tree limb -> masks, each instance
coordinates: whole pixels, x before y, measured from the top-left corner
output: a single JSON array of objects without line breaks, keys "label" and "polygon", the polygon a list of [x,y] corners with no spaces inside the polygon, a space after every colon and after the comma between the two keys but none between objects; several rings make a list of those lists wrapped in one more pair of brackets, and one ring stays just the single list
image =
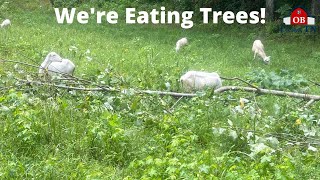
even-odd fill
[{"label": "tree limb", "polygon": [[320,83],[314,82],[316,81],[309,80],[309,81],[318,86],[320,86]]},{"label": "tree limb", "polygon": [[[298,93],[284,91],[264,89],[259,88],[241,79],[236,77],[234,78],[227,78],[221,77],[222,79],[231,80],[238,80],[245,83],[251,87],[231,86],[224,86],[214,90],[214,93],[217,94],[222,93],[226,91],[241,91],[252,92],[262,94],[268,94],[280,96],[287,96],[295,98],[298,98],[306,100],[314,100],[307,103],[310,105],[315,101],[316,101],[320,100],[320,95],[314,95]],[[118,92],[122,92],[118,89],[98,85],[88,80],[69,75],[67,76],[75,79],[73,80],[77,80],[89,83],[92,83],[93,85],[99,87],[97,88],[90,88],[72,87],[63,85],[59,85],[52,83],[37,81],[30,81],[18,79],[18,80],[27,84],[33,83],[35,84],[42,85],[55,86],[53,87],[68,89],[86,91],[103,91]],[[178,97],[193,97],[198,96],[198,94],[190,93],[165,92],[163,91],[141,90],[135,90],[135,93],[146,94],[169,95],[169,96]],[[0,60],[0,62],[11,62],[33,67],[35,68],[39,68],[39,66],[37,66],[30,64],[17,61],[7,60]],[[67,75],[62,73],[61,73],[63,75]]]},{"label": "tree limb", "polygon": [[[258,90],[254,88],[249,87],[231,86],[225,86],[219,88],[214,91],[215,94],[219,94],[224,92],[227,91],[240,91],[253,92],[263,94],[268,94],[280,96],[286,96],[308,100],[314,100],[309,102],[311,106],[311,104],[315,101],[316,101],[320,100],[320,95],[315,95],[298,93],[275,90],[263,89]],[[34,84],[52,86],[59,88],[74,90],[89,91],[99,91],[120,92],[125,92],[125,90],[121,91],[117,89],[113,88],[91,88],[71,87],[63,85],[59,85],[51,83],[46,83],[38,81],[31,81],[19,79],[17,79],[21,82],[23,82],[27,84],[33,83]],[[169,92],[163,91],[143,90],[136,90],[133,92],[140,94],[150,94],[163,95],[167,95],[175,97],[195,97],[199,95],[192,93],[187,93]]]},{"label": "tree limb", "polygon": [[224,86],[220,88],[219,88],[214,91],[216,93],[221,93],[227,91],[237,91],[242,90],[240,91],[254,92],[262,94],[270,94],[280,96],[287,96],[291,97],[304,99],[308,100],[312,100],[312,99],[316,101],[320,100],[320,95],[314,95],[298,93],[283,91],[276,90],[262,89],[258,90],[254,88],[248,87],[230,86]]}]

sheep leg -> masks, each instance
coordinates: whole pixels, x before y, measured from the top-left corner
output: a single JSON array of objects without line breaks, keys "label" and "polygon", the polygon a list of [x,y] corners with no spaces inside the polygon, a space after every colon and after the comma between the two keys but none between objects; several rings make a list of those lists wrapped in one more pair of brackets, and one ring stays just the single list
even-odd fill
[{"label": "sheep leg", "polygon": [[257,52],[256,50],[254,53],[254,56],[253,60],[255,60]]}]

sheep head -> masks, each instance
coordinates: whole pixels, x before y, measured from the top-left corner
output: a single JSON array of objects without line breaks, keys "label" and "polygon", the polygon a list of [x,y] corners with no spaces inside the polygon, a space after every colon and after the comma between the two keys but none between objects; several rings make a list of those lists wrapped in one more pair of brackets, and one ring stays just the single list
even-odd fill
[{"label": "sheep head", "polygon": [[270,63],[271,56],[268,56],[263,59],[263,60],[266,64]]},{"label": "sheep head", "polygon": [[188,42],[187,37],[186,39],[185,37],[177,41],[176,46],[176,51],[177,53],[180,49],[181,48],[186,45],[188,44]]},{"label": "sheep head", "polygon": [[182,76],[181,77],[179,80],[182,87],[187,90],[190,91],[192,90],[192,87],[189,85],[194,84],[194,78],[191,78],[193,74],[194,73],[189,72],[184,75]]},{"label": "sheep head", "polygon": [[50,52],[46,57],[45,61],[56,62],[61,62],[62,60],[62,59],[58,54],[54,52]]},{"label": "sheep head", "polygon": [[51,63],[54,62],[61,62],[62,60],[62,59],[58,54],[54,52],[50,52],[46,57],[44,61],[42,63],[39,68],[39,73],[42,74],[46,72],[46,70]]}]

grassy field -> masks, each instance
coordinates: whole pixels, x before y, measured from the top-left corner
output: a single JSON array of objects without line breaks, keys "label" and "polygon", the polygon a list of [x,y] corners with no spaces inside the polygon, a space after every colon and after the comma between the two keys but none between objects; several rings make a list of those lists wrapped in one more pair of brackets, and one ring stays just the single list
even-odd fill
[{"label": "grassy field", "polygon": [[[179,101],[172,97],[151,96],[126,93],[68,91],[45,86],[19,84],[13,77],[37,79],[37,69],[20,65],[15,69],[15,63],[0,63],[0,139],[0,179],[200,179],[319,179],[319,149],[319,138],[320,104],[315,102],[309,109],[300,109],[307,101],[268,95],[259,96],[251,93],[239,92],[229,92],[214,96],[208,91],[205,95],[189,99],[185,98]],[[260,75],[266,77],[273,73],[278,74],[284,69],[291,71],[286,77],[299,84],[296,89],[289,86],[283,90],[298,90],[298,88],[308,88],[306,92],[313,94],[320,94],[319,88],[310,83],[300,87],[298,73],[306,80],[319,81],[320,73],[319,67],[320,49],[319,35],[301,34],[269,34],[264,26],[255,26],[197,25],[188,31],[176,26],[140,25],[127,25],[122,23],[114,25],[92,23],[85,25],[57,25],[53,10],[19,5],[19,9],[7,13],[12,22],[12,27],[0,30],[0,59],[14,60],[39,66],[47,53],[54,51],[76,63],[75,75],[100,84],[121,88],[181,91],[178,80],[182,74],[189,70],[215,71],[225,77],[240,77],[254,81]],[[254,60],[251,50],[252,42],[258,38],[264,41],[266,53],[271,56],[271,64],[267,65],[260,60]],[[180,37],[188,37],[189,45],[176,54],[175,43]],[[249,103],[239,109],[239,97],[251,99]],[[224,84],[241,84],[237,82],[224,81]],[[19,73],[17,69],[22,69],[25,73]],[[254,72],[256,76],[248,74]]]}]

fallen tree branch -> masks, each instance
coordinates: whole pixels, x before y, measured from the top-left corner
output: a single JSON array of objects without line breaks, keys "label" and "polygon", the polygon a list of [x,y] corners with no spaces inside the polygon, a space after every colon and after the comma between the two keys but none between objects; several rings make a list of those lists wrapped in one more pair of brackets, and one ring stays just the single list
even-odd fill
[{"label": "fallen tree branch", "polygon": [[[316,101],[320,100],[320,95],[315,95],[298,93],[282,91],[277,90],[261,89],[257,89],[249,87],[229,86],[224,86],[219,88],[214,91],[215,94],[219,94],[224,92],[227,91],[240,91],[253,92],[263,94],[268,94],[280,96],[287,96],[295,98],[298,98],[306,100],[312,100],[314,101],[309,101],[310,105],[315,101]],[[31,81],[19,79],[17,79],[21,82],[23,82],[27,84],[33,83],[34,84],[40,85],[53,86],[59,88],[74,90],[89,91],[99,91],[116,92],[120,92],[124,93],[128,90],[124,90],[120,91],[119,89],[111,88],[105,88],[107,87],[102,88],[98,87],[99,88],[92,88],[72,87],[63,85],[59,85],[51,83],[46,83],[38,81]],[[144,94],[168,95],[170,96],[177,97],[195,97],[199,95],[197,94],[191,93],[187,93],[169,92],[163,91],[141,90],[134,90],[135,93]]]},{"label": "fallen tree branch", "polygon": [[[309,106],[316,101],[320,100],[320,95],[314,95],[298,93],[282,91],[277,90],[261,89],[237,77],[231,78],[227,78],[221,77],[222,79],[229,80],[238,80],[245,83],[251,87],[229,86],[224,86],[217,89],[213,92],[216,94],[222,93],[226,91],[241,91],[252,92],[262,94],[268,94],[280,96],[287,96],[295,98],[298,98],[306,100],[310,100],[307,105]],[[107,91],[120,92],[124,92],[127,90],[121,91],[118,89],[103,86],[95,84],[95,83],[88,80],[69,75],[66,77],[73,78],[76,80],[92,84],[98,88],[90,88],[74,87],[62,85],[59,85],[52,83],[37,81],[31,81],[16,79],[27,84],[34,83],[34,84],[52,86],[59,88],[69,89],[73,90],[90,91]],[[165,95],[176,97],[194,97],[199,95],[197,94],[191,93],[187,93],[167,92],[163,91],[141,90],[134,90],[135,93]],[[0,60],[0,62],[9,62],[21,64],[29,66],[36,68],[40,67],[30,64],[17,61],[7,60]],[[63,75],[67,75],[62,73],[61,73]]]},{"label": "fallen tree branch", "polygon": [[254,92],[262,94],[270,94],[280,96],[286,96],[303,99],[308,100],[313,100],[317,101],[320,100],[320,95],[314,95],[298,93],[283,91],[276,90],[262,89],[258,90],[254,88],[248,87],[230,86],[224,86],[220,88],[219,88],[214,91],[216,93],[221,93],[227,91],[239,91]]},{"label": "fallen tree branch", "polygon": [[148,94],[163,95],[167,95],[175,97],[195,97],[199,95],[191,93],[186,93],[170,92],[161,91],[145,90],[138,90],[137,92],[141,94]]}]

